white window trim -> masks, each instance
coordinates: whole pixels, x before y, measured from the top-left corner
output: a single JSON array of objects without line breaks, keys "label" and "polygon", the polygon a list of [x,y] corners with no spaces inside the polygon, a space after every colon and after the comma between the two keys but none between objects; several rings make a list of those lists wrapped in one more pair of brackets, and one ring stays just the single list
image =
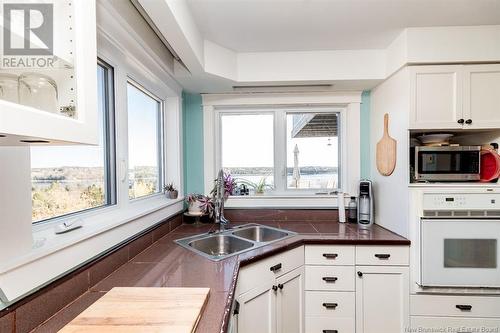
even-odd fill
[{"label": "white window trim", "polygon": [[[8,248],[1,258],[0,273],[0,309],[5,307],[81,265],[136,234],[151,227],[183,210],[183,198],[168,199],[161,193],[132,200],[128,199],[127,144],[127,117],[126,82],[129,77],[163,100],[165,109],[164,116],[165,125],[164,135],[165,149],[163,160],[165,173],[163,177],[165,182],[173,182],[178,186],[179,192],[183,194],[181,125],[182,88],[175,82],[163,61],[155,54],[144,47],[131,26],[106,2],[98,2],[99,10],[107,20],[98,23],[98,57],[114,68],[114,87],[116,144],[116,205],[108,206],[70,216],[73,218],[77,216],[82,219],[84,227],[66,234],[55,235],[52,228],[62,220],[56,218],[32,227],[31,219],[23,222],[15,228],[9,228],[12,232],[2,236],[21,240],[32,239],[29,245],[22,242],[16,247]],[[22,170],[31,168],[29,158],[20,158],[22,163],[26,163]]]},{"label": "white window trim", "polygon": [[[285,109],[289,108],[309,110],[313,108],[320,108],[324,110],[341,110],[341,150],[340,154],[341,190],[346,194],[356,195],[358,182],[360,177],[360,117],[361,91],[355,92],[297,93],[225,94],[203,94],[204,130],[204,166],[205,192],[209,193],[213,185],[213,181],[221,164],[220,147],[220,125],[219,118],[221,112],[237,113],[237,109],[246,113],[253,112],[263,113],[267,110]],[[337,207],[336,195],[311,195],[311,192],[296,192],[289,190],[284,193],[277,193],[273,195],[237,197],[230,197],[226,204],[226,208],[253,208],[257,207],[282,208],[290,207],[313,208],[324,208]],[[275,140],[281,138],[275,134]],[[275,128],[281,125],[275,124]],[[275,151],[275,161],[277,156]]]}]

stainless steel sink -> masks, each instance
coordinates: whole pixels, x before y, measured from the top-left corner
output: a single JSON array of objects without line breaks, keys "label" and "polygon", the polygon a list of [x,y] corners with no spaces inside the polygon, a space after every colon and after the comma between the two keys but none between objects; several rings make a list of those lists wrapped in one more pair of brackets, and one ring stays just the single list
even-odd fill
[{"label": "stainless steel sink", "polygon": [[243,238],[258,242],[268,242],[281,239],[287,237],[289,233],[278,229],[257,225],[259,226],[254,226],[243,228],[232,233],[234,235]]},{"label": "stainless steel sink", "polygon": [[211,260],[216,261],[247,251],[255,249],[280,240],[296,235],[296,233],[289,231],[256,224],[248,224],[221,232],[211,233],[205,233],[176,240],[175,242],[179,245]]},{"label": "stainless steel sink", "polygon": [[195,249],[211,256],[225,256],[245,250],[253,247],[253,243],[239,238],[228,235],[218,234],[216,235],[211,235],[205,238],[200,239],[192,241],[188,243],[189,246]]}]

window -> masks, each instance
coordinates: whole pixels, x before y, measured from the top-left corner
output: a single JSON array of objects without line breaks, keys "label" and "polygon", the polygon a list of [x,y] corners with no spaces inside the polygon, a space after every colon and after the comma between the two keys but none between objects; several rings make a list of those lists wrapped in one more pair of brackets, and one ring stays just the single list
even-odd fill
[{"label": "window", "polygon": [[339,174],[340,164],[340,110],[319,108],[307,110],[287,110],[281,109],[238,113],[233,110],[220,110],[220,166],[231,173],[238,183],[247,185],[256,192],[259,184],[264,192],[285,193],[327,193],[341,187]]},{"label": "window", "polygon": [[287,113],[286,118],[287,162],[287,180],[286,185],[288,189],[335,189],[339,187],[338,176],[339,166],[338,113],[310,113]]},{"label": "window", "polygon": [[128,81],[127,85],[128,135],[129,198],[133,199],[146,196],[160,192],[162,181],[162,133],[163,131],[162,102],[137,84]]},{"label": "window", "polygon": [[235,177],[237,182],[245,184],[255,188],[257,183],[265,181],[268,187],[272,187],[274,183],[274,132],[273,128],[274,124],[273,114],[226,114],[221,116],[221,147],[222,167],[234,177]]},{"label": "window", "polygon": [[90,209],[115,204],[114,129],[113,104],[113,68],[102,62],[98,62],[97,70],[99,126],[100,132],[99,146],[69,146],[31,147],[32,208],[32,222],[37,222]]}]

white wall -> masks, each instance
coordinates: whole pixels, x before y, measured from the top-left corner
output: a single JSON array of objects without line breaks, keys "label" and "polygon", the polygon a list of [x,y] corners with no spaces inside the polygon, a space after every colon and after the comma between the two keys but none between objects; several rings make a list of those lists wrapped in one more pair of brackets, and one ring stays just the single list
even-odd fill
[{"label": "white wall", "polygon": [[0,244],[1,248],[0,255],[0,263],[6,261],[15,255],[26,253],[30,250],[32,245],[31,222],[31,209],[26,209],[26,207],[31,208],[31,183],[28,181],[31,179],[30,156],[30,147],[0,147]]},{"label": "white wall", "polygon": [[[405,67],[371,91],[371,133],[370,148],[371,178],[373,182],[375,198],[375,223],[406,237],[408,233],[408,161],[407,157],[409,110],[410,97],[408,68]],[[397,158],[396,167],[393,174],[387,177],[378,173],[376,166],[376,144],[381,139],[383,132],[383,118],[385,113],[389,113],[389,133],[397,142]]]}]

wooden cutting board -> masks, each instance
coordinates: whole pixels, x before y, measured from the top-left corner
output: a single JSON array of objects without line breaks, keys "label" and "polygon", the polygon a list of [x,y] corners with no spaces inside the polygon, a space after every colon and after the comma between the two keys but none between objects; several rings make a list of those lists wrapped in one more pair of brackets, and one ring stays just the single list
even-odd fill
[{"label": "wooden cutting board", "polygon": [[385,176],[388,176],[392,174],[395,168],[396,164],[396,153],[397,141],[389,136],[388,129],[389,115],[386,113],[384,116],[384,131],[382,139],[377,143],[376,150],[376,163],[379,173]]},{"label": "wooden cutting board", "polygon": [[98,332],[144,332],[193,333],[208,299],[209,288],[134,288],[114,288],[85,310],[59,332],[83,332],[87,333]]}]

